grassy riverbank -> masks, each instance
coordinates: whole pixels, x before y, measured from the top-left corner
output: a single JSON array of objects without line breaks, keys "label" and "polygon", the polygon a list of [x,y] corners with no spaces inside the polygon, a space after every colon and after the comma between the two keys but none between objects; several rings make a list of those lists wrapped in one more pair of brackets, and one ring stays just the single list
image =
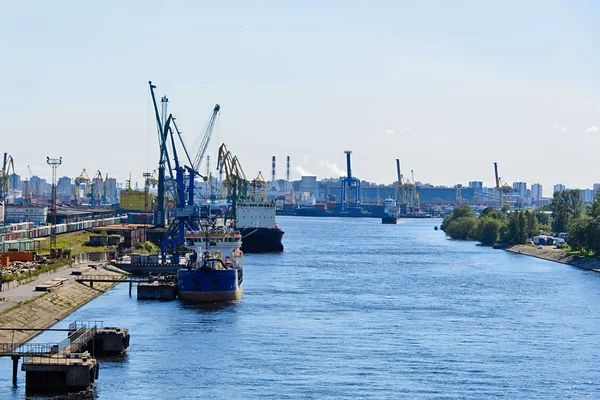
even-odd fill
[{"label": "grassy riverbank", "polygon": [[566,264],[585,269],[600,272],[600,260],[594,257],[588,257],[579,255],[577,252],[566,252],[561,249],[557,249],[552,246],[544,246],[540,249],[534,246],[528,245],[516,245],[505,249],[508,251],[515,253],[522,254],[560,263]]}]

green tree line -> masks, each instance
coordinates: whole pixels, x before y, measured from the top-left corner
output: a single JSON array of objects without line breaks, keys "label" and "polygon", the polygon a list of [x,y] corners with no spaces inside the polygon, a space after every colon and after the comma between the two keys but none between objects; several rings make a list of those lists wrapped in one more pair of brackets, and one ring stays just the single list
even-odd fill
[{"label": "green tree line", "polygon": [[594,199],[587,209],[584,205],[578,190],[567,190],[559,193],[555,193],[552,203],[550,204],[553,215],[553,227],[556,231],[567,232],[568,236],[567,241],[570,248],[576,250],[592,255],[596,255],[600,254],[600,191],[596,192]]},{"label": "green tree line", "polygon": [[596,193],[593,201],[586,207],[578,189],[571,189],[554,193],[551,203],[543,208],[551,211],[552,219],[547,213],[539,211],[515,211],[484,209],[480,216],[476,216],[469,206],[459,206],[449,215],[444,218],[442,229],[449,237],[459,240],[476,240],[485,245],[492,245],[496,243],[513,244],[523,244],[542,230],[556,233],[567,232],[567,242],[570,248],[591,255],[600,255],[600,190]]},{"label": "green tree line", "polygon": [[520,211],[494,210],[490,208],[484,209],[480,216],[476,216],[469,206],[456,207],[453,212],[444,218],[441,228],[451,239],[464,240],[475,240],[489,246],[499,243],[503,243],[513,245],[526,243],[527,239],[537,235],[541,229],[549,229],[549,217],[546,213],[531,211]]}]

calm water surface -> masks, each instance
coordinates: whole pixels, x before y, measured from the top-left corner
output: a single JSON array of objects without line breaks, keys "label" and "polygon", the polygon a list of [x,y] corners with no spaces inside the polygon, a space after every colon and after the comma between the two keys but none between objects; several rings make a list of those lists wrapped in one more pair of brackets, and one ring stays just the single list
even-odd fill
[{"label": "calm water surface", "polygon": [[[92,392],[71,398],[124,399],[249,399],[398,398],[421,399],[545,399],[600,398],[600,274],[572,267],[446,239],[442,233],[433,229],[441,220],[406,220],[400,225],[381,225],[378,219],[342,219],[280,217],[279,224],[285,231],[283,255],[245,255],[245,293],[241,302],[209,311],[181,303],[141,301],[128,297],[128,285],[122,284],[79,310],[57,326],[66,326],[72,320],[102,320],[107,325],[127,327],[131,333],[131,347],[124,356],[100,361],[100,378]],[[20,388],[11,389],[11,361],[0,358],[0,398],[24,398],[25,373],[19,372]],[[61,341],[65,333],[48,333],[35,338],[35,342]]]}]

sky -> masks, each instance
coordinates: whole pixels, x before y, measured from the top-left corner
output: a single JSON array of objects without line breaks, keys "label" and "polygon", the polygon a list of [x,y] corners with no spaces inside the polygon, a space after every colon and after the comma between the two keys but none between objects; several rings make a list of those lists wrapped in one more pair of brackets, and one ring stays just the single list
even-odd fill
[{"label": "sky", "polygon": [[36,175],[51,178],[46,156],[63,158],[58,175],[77,176],[85,168],[90,176],[99,171],[122,181],[131,174],[133,181],[143,182],[142,173],[157,169],[159,149],[148,85],[152,79],[159,97],[165,94],[188,147],[204,134],[204,126],[217,102],[222,108],[208,151],[216,162],[216,149],[222,142],[239,159],[247,176],[270,176],[271,156],[277,156],[277,178],[285,178],[285,157],[290,155],[292,180],[309,173],[324,178],[345,174],[345,150],[352,150],[352,174],[362,180],[388,184],[396,180],[395,159],[400,159],[403,171],[413,170],[416,180],[437,185],[451,185],[476,180],[491,188],[494,184],[493,162],[498,162],[500,178],[507,182],[541,183],[548,197],[555,182],[574,188],[589,188],[600,179],[596,166],[600,139],[600,53],[596,50],[600,32],[600,3],[593,1],[262,1],[105,1],[101,2],[0,0],[0,74],[2,78],[0,151],[13,156],[16,172],[23,176]]}]

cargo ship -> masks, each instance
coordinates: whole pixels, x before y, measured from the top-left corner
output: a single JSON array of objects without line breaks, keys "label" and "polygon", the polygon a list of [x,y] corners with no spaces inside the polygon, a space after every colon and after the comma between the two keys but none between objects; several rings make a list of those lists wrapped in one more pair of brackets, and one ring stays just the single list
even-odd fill
[{"label": "cargo ship", "polygon": [[186,247],[193,250],[186,268],[179,269],[177,276],[178,295],[181,300],[202,303],[227,302],[240,300],[243,292],[243,267],[242,236],[238,231],[226,226],[217,227],[213,226],[206,226],[202,231],[190,232],[185,235]]},{"label": "cargo ship", "polygon": [[390,198],[385,200],[384,205],[385,205],[384,210],[385,215],[381,216],[382,224],[397,224],[399,220],[399,210],[395,199]]},{"label": "cargo ship", "polygon": [[258,200],[258,201],[251,200],[249,201],[240,201],[235,204],[235,219],[234,226],[242,234],[242,242],[241,251],[248,253],[258,253],[283,252],[284,248],[282,242],[284,231],[278,227],[275,219],[276,215],[276,202]]}]

